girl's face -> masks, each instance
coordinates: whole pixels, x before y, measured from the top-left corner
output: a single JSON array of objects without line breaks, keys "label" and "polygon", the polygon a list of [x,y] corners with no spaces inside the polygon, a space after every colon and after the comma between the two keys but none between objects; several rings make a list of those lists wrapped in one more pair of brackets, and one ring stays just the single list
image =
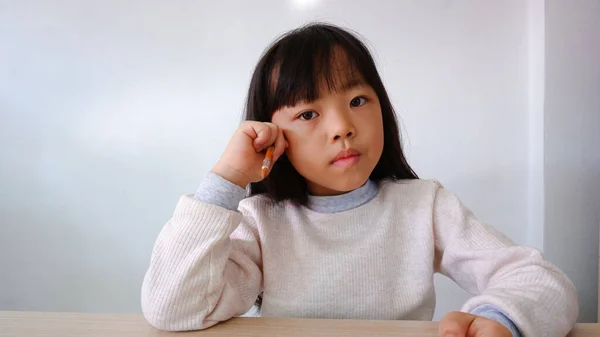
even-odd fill
[{"label": "girl's face", "polygon": [[293,106],[282,107],[273,114],[272,122],[281,128],[289,144],[286,155],[296,170],[306,179],[309,191],[312,195],[323,196],[341,194],[355,189],[363,185],[368,179],[379,160],[383,150],[384,138],[381,107],[375,91],[360,78],[346,79],[347,83],[336,83],[335,88],[346,88],[343,90],[329,91],[325,81],[320,86],[320,98],[313,102],[301,102]]}]

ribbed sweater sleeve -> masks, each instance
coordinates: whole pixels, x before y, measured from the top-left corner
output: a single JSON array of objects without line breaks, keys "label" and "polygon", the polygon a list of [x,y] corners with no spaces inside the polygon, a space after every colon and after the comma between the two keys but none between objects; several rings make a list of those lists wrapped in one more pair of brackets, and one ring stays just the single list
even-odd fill
[{"label": "ribbed sweater sleeve", "polygon": [[523,337],[564,337],[572,328],[578,316],[578,302],[575,288],[566,275],[548,261],[544,260],[540,252],[532,248],[516,245],[504,235],[476,219],[472,212],[461,203],[458,198],[447,190],[439,188],[435,197],[433,212],[433,220],[436,251],[435,255],[436,269],[453,280],[464,289],[475,295],[464,304],[462,311],[469,312],[484,305],[494,306],[507,315],[520,331]]},{"label": "ribbed sweater sleeve", "polygon": [[262,279],[261,253],[257,230],[252,219],[239,212],[194,199],[192,196],[186,195],[181,198],[172,217],[160,232],[154,247],[149,268],[144,278],[141,297],[143,314],[149,323],[159,329],[171,331],[179,331],[204,329],[234,316],[246,313],[252,306],[261,289]]}]

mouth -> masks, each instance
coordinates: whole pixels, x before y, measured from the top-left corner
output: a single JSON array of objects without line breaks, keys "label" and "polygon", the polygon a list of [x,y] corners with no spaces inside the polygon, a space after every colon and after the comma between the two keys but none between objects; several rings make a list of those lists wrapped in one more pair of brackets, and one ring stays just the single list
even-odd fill
[{"label": "mouth", "polygon": [[342,167],[346,167],[351,166],[357,163],[360,159],[361,153],[354,149],[346,149],[339,152],[334,158],[331,162],[332,165]]}]

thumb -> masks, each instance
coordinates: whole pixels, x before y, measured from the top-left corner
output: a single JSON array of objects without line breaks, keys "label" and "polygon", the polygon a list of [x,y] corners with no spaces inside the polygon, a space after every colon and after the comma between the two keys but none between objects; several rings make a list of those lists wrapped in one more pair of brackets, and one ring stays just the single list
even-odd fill
[{"label": "thumb", "polygon": [[471,324],[477,316],[466,313],[460,312],[450,312],[443,317],[440,322],[439,327],[439,337],[468,337],[467,333]]}]

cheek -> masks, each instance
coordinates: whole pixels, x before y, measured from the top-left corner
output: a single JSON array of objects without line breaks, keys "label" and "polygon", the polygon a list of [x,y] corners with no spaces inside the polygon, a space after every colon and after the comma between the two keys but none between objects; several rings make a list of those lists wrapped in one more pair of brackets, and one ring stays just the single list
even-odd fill
[{"label": "cheek", "polygon": [[306,165],[307,162],[310,162],[311,157],[310,145],[305,142],[295,139],[291,138],[287,138],[290,147],[286,150],[286,154],[292,164],[298,169],[298,166]]},{"label": "cheek", "polygon": [[314,137],[302,138],[291,135],[285,139],[287,139],[290,145],[286,151],[286,155],[296,170],[304,177],[318,167],[318,160],[319,156],[318,151],[318,147],[315,143]]},{"label": "cheek", "polygon": [[378,143],[380,150],[380,152],[382,152],[384,144],[384,131],[382,119],[380,118],[379,122],[376,129],[376,138],[378,139]]},{"label": "cheek", "polygon": [[381,110],[377,109],[370,112],[365,116],[368,116],[358,122],[365,127],[363,131],[369,135],[367,136],[370,140],[371,150],[379,148],[383,149],[384,138],[384,134],[383,121]]},{"label": "cheek", "polygon": [[[383,122],[381,117],[375,118],[370,121],[369,144],[368,146],[370,155],[369,156],[373,161],[378,162],[383,152],[384,144],[384,133]],[[379,111],[379,116],[381,114]]]},{"label": "cheek", "polygon": [[376,161],[379,161],[383,152],[384,144],[384,137],[383,128],[381,128],[381,130],[377,137],[377,141],[373,142],[374,143],[373,147],[373,151],[377,154],[376,157]]}]

